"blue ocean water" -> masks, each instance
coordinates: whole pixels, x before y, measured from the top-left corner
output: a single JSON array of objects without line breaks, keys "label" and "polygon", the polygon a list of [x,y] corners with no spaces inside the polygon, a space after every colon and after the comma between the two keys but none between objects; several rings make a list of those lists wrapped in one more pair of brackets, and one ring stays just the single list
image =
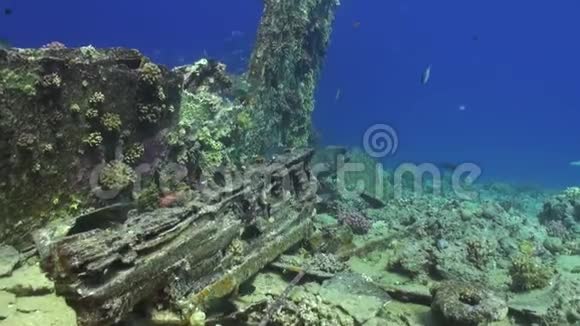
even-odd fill
[{"label": "blue ocean water", "polygon": [[[507,1],[423,0],[365,1],[343,0],[337,14],[332,41],[318,90],[314,121],[322,143],[360,146],[366,130],[375,124],[388,124],[396,130],[399,144],[396,152],[385,159],[388,164],[403,162],[473,162],[481,166],[485,178],[556,187],[580,184],[580,167],[571,167],[570,162],[580,160],[580,45],[578,41],[580,3],[574,0],[544,1]],[[8,0],[1,3],[2,8],[12,8],[12,14],[0,16],[0,37],[19,47],[37,47],[52,41],[59,41],[69,46],[93,45],[97,47],[120,46],[137,48],[157,62],[173,66],[189,63],[206,55],[225,61],[232,71],[243,71],[251,50],[261,12],[261,1],[211,0],[174,1],[167,3],[156,1],[71,1]],[[431,77],[426,85],[420,84],[421,75],[428,65],[432,66]]]}]

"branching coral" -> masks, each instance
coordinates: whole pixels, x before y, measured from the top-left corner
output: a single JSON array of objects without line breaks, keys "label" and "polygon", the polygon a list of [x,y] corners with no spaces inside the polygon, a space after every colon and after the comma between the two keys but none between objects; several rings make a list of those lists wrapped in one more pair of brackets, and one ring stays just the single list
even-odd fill
[{"label": "branching coral", "polygon": [[105,102],[105,97],[103,93],[101,92],[95,92],[89,99],[89,103],[92,107],[96,107]]},{"label": "branching coral", "polygon": [[43,87],[48,88],[60,88],[62,83],[62,81],[60,77],[57,73],[53,73],[46,75],[44,75],[40,82]]},{"label": "branching coral", "polygon": [[141,81],[149,85],[154,86],[152,85],[157,85],[162,78],[162,74],[161,69],[155,64],[150,62],[146,62],[148,63],[143,64],[140,70],[140,75],[139,77]]},{"label": "branching coral", "polygon": [[76,114],[80,112],[81,111],[81,107],[78,104],[74,103],[69,107],[70,112]]},{"label": "branching coral", "polygon": [[144,148],[143,144],[137,143],[132,145],[131,145],[124,154],[123,161],[128,164],[133,164],[135,163],[143,156],[144,152]]},{"label": "branching coral", "polygon": [[543,288],[549,285],[554,272],[553,268],[541,262],[539,258],[534,255],[535,249],[532,243],[525,241],[520,246],[520,252],[516,257],[512,259],[512,264],[510,268],[510,273],[512,280],[512,289],[515,291],[526,291]]},{"label": "branching coral", "polygon": [[102,143],[103,139],[103,138],[100,132],[93,132],[83,139],[83,143],[90,147],[96,147],[100,145]]},{"label": "branching coral", "polygon": [[90,108],[85,111],[85,117],[88,119],[95,119],[99,116],[99,112],[98,110],[93,108]]}]

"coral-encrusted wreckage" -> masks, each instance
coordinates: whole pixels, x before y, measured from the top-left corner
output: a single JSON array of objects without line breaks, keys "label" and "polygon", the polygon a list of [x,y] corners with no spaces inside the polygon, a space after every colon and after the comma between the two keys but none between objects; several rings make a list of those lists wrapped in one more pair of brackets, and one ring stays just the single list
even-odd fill
[{"label": "coral-encrusted wreckage", "polygon": [[420,184],[409,174],[400,177],[360,150],[337,147],[315,148],[311,119],[314,91],[330,37],[337,0],[265,0],[263,15],[248,72],[240,76],[230,74],[223,64],[205,57],[190,65],[169,69],[154,63],[134,49],[67,48],[56,41],[38,49],[0,49],[0,324],[13,325],[258,325],[263,326],[316,325],[577,325],[580,321],[580,188],[570,188],[561,194],[499,183],[464,185],[477,196],[467,199],[454,195],[452,176],[442,173],[441,192],[428,180]]},{"label": "coral-encrusted wreckage", "polygon": [[[233,177],[230,186],[211,185],[199,193],[199,199],[188,203],[185,207],[164,208],[142,214],[126,215],[114,207],[117,227],[88,229],[86,225],[98,225],[105,217],[106,210],[91,213],[78,219],[64,238],[51,240],[49,234],[39,234],[39,247],[43,253],[45,269],[55,276],[57,291],[67,296],[69,304],[76,310],[79,322],[84,325],[103,325],[121,321],[138,303],[161,294],[176,303],[187,297],[191,305],[200,308],[234,291],[246,280],[306,236],[311,228],[316,192],[315,180],[307,168],[313,151],[305,150],[281,156],[271,163],[249,166],[242,176]],[[187,313],[188,305],[181,309]]]}]

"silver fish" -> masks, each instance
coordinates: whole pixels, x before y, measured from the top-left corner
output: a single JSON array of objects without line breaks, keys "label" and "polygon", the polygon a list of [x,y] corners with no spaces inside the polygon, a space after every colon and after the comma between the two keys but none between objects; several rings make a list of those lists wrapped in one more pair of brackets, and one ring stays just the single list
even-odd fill
[{"label": "silver fish", "polygon": [[574,161],[569,163],[571,164],[569,165],[573,166],[580,167],[580,161]]},{"label": "silver fish", "polygon": [[431,65],[428,65],[424,72],[423,72],[421,80],[421,83],[424,85],[428,83],[430,78],[431,72]]}]

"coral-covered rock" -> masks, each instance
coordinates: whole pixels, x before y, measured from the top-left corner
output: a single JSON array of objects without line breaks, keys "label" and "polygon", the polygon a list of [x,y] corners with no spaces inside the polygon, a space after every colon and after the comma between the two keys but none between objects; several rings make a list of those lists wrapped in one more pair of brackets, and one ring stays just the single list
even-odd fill
[{"label": "coral-covered rock", "polygon": [[561,194],[554,196],[544,203],[543,209],[539,216],[540,222],[546,226],[547,230],[551,235],[566,238],[571,237],[575,234],[580,234],[580,188],[569,188]]},{"label": "coral-covered rock", "polygon": [[[0,50],[0,217],[0,241],[20,245],[29,240],[28,234],[51,219],[81,213],[82,209],[101,205],[98,198],[91,198],[90,179],[95,167],[114,160],[120,160],[125,147],[148,143],[148,139],[170,126],[174,115],[168,108],[179,105],[181,77],[163,67],[155,65],[136,50],[123,49],[67,48],[55,43],[40,49],[20,49]],[[155,116],[155,124],[142,125],[138,109],[140,105],[154,106],[166,109]],[[154,71],[155,76],[146,80],[155,82],[155,92],[150,92],[151,84],[143,81],[147,71]],[[152,149],[144,148],[146,153]]]},{"label": "coral-covered rock", "polygon": [[372,224],[371,220],[359,213],[355,212],[344,212],[340,214],[339,219],[340,223],[349,226],[353,233],[361,235],[367,234],[370,230],[372,228]]},{"label": "coral-covered rock", "polygon": [[493,321],[499,321],[507,317],[508,310],[507,303],[492,292],[478,286],[464,283],[449,281],[441,284],[432,290],[433,297],[432,310],[435,315],[441,319],[447,325],[455,325],[462,326],[487,324]]},{"label": "coral-covered rock", "polygon": [[341,261],[333,254],[318,253],[314,255],[312,263],[312,267],[320,271],[330,273],[337,273],[345,270],[349,267],[345,263]]}]

